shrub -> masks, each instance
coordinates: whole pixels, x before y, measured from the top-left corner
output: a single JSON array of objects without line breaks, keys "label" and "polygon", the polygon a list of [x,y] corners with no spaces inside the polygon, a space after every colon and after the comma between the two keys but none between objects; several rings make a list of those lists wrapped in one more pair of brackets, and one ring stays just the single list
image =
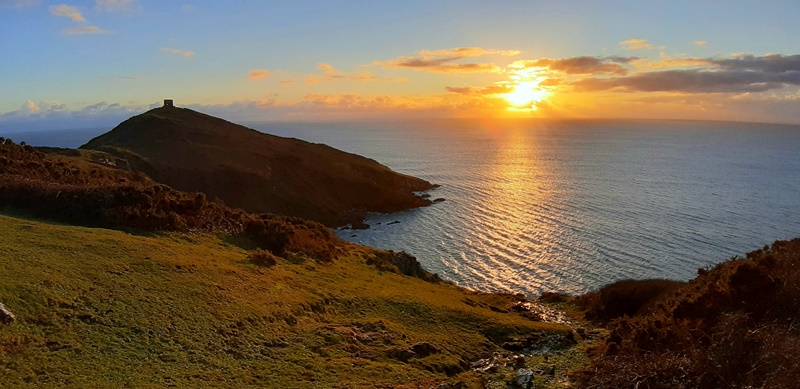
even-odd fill
[{"label": "shrub", "polygon": [[647,315],[638,314],[612,321],[609,326],[610,333],[604,345],[596,350],[588,369],[576,374],[579,386],[591,387],[708,388],[726,387],[795,388],[800,380],[800,329],[797,323],[800,318],[800,262],[800,238],[787,242],[775,242],[772,246],[749,253],[744,259],[737,258],[705,271],[699,272],[699,276],[646,310]]},{"label": "shrub", "polygon": [[685,284],[681,282],[661,279],[650,279],[648,280],[623,280],[607,285],[596,291],[577,297],[576,302],[585,312],[587,318],[592,320],[607,321],[624,316],[632,316],[653,306],[654,302]]},{"label": "shrub", "polygon": [[[34,148],[17,145],[6,139],[0,146],[0,205],[27,211],[37,216],[82,225],[154,231],[202,232],[223,233],[247,238],[260,248],[282,256],[286,251],[298,252],[318,260],[328,261],[334,258],[342,242],[326,227],[316,222],[267,214],[252,214],[208,200],[203,193],[188,193],[176,190],[124,169],[115,168],[73,157],[66,157],[61,149],[60,155],[46,154]],[[118,161],[117,165],[126,165]]]},{"label": "shrub", "polygon": [[271,267],[277,264],[277,257],[268,251],[257,249],[248,253],[248,259],[253,263],[259,266],[266,267]]}]

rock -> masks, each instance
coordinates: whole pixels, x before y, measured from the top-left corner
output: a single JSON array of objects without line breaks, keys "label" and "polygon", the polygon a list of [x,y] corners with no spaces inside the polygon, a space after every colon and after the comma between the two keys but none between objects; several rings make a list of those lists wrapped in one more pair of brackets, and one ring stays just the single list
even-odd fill
[{"label": "rock", "polygon": [[502,313],[508,313],[508,311],[504,309],[495,306],[491,306],[489,307],[491,311]]},{"label": "rock", "polygon": [[398,224],[402,222],[395,220],[397,221],[394,221],[386,224],[389,225]]},{"label": "rock", "polygon": [[513,360],[514,364],[514,368],[518,369],[523,368],[526,366],[526,358],[522,355],[517,355]]},{"label": "rock", "polygon": [[510,351],[517,352],[521,351],[526,348],[525,343],[516,341],[512,342],[505,342],[500,346],[504,349]]},{"label": "rock", "polygon": [[408,362],[409,360],[419,356],[415,352],[410,350],[404,349],[394,349],[389,352],[388,355],[389,358],[397,359],[403,362]]},{"label": "rock", "polygon": [[529,369],[518,369],[516,376],[509,382],[508,389],[528,389],[532,388],[534,372]]},{"label": "rock", "polygon": [[15,321],[16,319],[15,315],[9,310],[1,303],[0,304],[0,322],[4,323],[5,324],[9,324]]},{"label": "rock", "polygon": [[387,252],[379,252],[367,260],[366,264],[376,266],[379,270],[397,272],[405,275],[419,278],[429,282],[436,283],[441,281],[438,275],[425,271],[414,257],[404,252],[385,251]]},{"label": "rock", "polygon": [[437,198],[435,199],[434,199],[432,203],[434,204],[443,202],[446,200],[443,198]]},{"label": "rock", "polygon": [[567,301],[568,296],[564,294],[551,292],[545,292],[540,296],[538,300],[542,302],[549,303],[561,303]]},{"label": "rock", "polygon": [[354,230],[365,230],[370,228],[370,225],[361,221],[353,221],[355,222],[351,223],[351,228]]},{"label": "rock", "polygon": [[437,348],[429,343],[420,343],[412,346],[412,351],[421,357],[426,357],[430,355],[435,354],[441,352]]},{"label": "rock", "polygon": [[407,362],[411,359],[416,358],[422,358],[441,352],[436,347],[428,343],[425,342],[416,344],[409,349],[394,349],[388,352],[388,357],[399,360],[403,362]]},{"label": "rock", "polygon": [[489,359],[481,359],[471,364],[471,370],[480,373],[489,374],[496,373],[499,368],[497,364],[493,358]]}]

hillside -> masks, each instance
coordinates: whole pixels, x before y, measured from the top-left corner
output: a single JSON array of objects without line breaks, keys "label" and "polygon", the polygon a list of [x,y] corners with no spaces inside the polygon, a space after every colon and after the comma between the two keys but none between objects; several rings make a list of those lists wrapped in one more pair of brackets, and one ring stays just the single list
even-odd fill
[{"label": "hillside", "polygon": [[[506,310],[520,297],[473,293],[446,283],[433,283],[387,271],[378,271],[370,262],[386,254],[372,249],[352,246],[329,262],[289,255],[276,259],[275,265],[256,265],[253,254],[224,238],[206,234],[173,234],[139,235],[104,229],[67,226],[0,215],[0,301],[17,316],[12,324],[0,324],[0,381],[7,387],[267,387],[296,388],[363,387],[428,388],[447,382],[455,387],[476,388],[493,381],[501,388],[514,372],[510,366],[483,375],[473,371],[473,362],[496,355],[511,360],[514,354],[500,347],[510,342],[524,342],[556,352],[550,362],[579,357],[581,352],[557,353],[575,346],[569,329],[561,325],[538,322]],[[520,364],[537,367],[543,359],[532,354]]]},{"label": "hillside", "polygon": [[432,189],[433,185],[423,180],[397,173],[370,159],[337,150],[325,145],[269,135],[207,115],[187,109],[165,106],[128,119],[109,132],[89,141],[81,149],[103,151],[128,160],[133,168],[160,182],[179,190],[204,193],[210,198],[219,198],[230,206],[253,212],[263,212],[300,217],[333,226],[360,222],[366,212],[392,212],[430,204],[429,200],[418,197],[412,192]]},{"label": "hillside", "polygon": [[696,278],[686,283],[677,283],[660,280],[628,281],[613,284],[577,299],[587,310],[587,316],[607,323],[609,334],[604,344],[595,350],[590,367],[579,374],[579,387],[612,388],[797,388],[800,380],[800,294],[800,239],[780,241],[748,254],[743,258],[735,257],[710,269],[700,269]]}]

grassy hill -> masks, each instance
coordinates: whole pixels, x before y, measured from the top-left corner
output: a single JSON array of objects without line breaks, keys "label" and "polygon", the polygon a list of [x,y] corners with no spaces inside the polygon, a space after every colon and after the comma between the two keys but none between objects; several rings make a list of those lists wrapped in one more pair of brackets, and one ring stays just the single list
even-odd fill
[{"label": "grassy hill", "polygon": [[[132,234],[113,230],[68,226],[0,215],[0,300],[17,315],[16,323],[0,326],[0,382],[7,386],[152,387],[425,387],[462,382],[463,387],[479,387],[495,378],[469,372],[471,362],[504,350],[499,346],[514,339],[536,337],[542,347],[568,347],[574,344],[568,327],[534,321],[507,310],[520,297],[473,293],[446,283],[435,283],[380,270],[366,263],[382,253],[366,247],[352,246],[328,263],[300,257],[278,258],[275,266],[258,266],[251,261],[253,254],[224,238],[209,234]],[[496,378],[504,384],[508,377]]]},{"label": "grassy hill", "polygon": [[211,198],[221,198],[226,204],[252,212],[263,212],[300,217],[333,226],[360,221],[368,211],[387,213],[430,204],[429,200],[415,196],[413,192],[431,189],[433,185],[423,180],[394,172],[372,160],[323,145],[269,135],[191,110],[173,107],[162,107],[128,119],[109,132],[93,139],[81,148],[104,151],[130,161],[132,168],[178,190],[204,193]]}]

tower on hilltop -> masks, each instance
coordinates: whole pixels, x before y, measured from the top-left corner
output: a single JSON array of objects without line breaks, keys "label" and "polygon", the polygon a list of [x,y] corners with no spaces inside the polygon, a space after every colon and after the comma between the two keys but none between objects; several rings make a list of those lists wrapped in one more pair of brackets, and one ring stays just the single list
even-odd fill
[{"label": "tower on hilltop", "polygon": [[163,106],[166,107],[174,107],[174,103],[172,99],[165,99],[164,102]]}]

